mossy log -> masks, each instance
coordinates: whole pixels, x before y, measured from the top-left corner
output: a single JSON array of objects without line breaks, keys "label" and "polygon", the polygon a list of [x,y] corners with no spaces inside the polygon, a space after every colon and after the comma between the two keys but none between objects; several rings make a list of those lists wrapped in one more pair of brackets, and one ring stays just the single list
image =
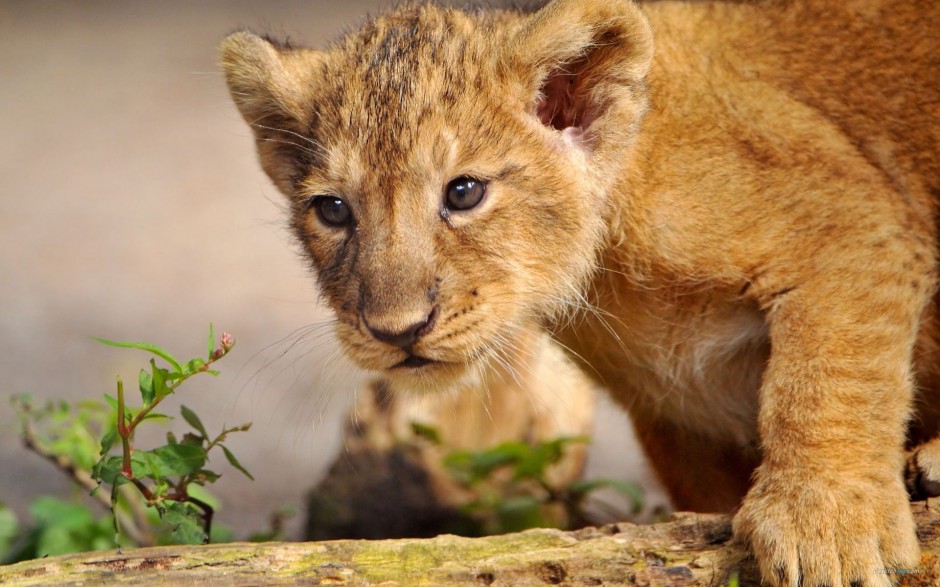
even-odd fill
[{"label": "mossy log", "polygon": [[[678,514],[668,522],[645,526],[620,524],[569,532],[553,530],[532,530],[516,534],[472,539],[446,535],[434,538],[372,541],[354,540],[301,543],[239,543],[186,547],[158,547],[119,552],[109,551],[45,558],[0,568],[0,584],[6,586],[73,585],[233,585],[433,586],[437,587],[504,586],[522,587],[551,585],[580,586],[636,586],[715,587],[728,584],[729,578],[737,572],[740,586],[759,586],[754,563],[731,538],[729,518],[720,515]],[[919,568],[906,570],[901,584],[907,587],[934,587],[940,583],[940,515],[923,504],[913,504],[923,555]]]}]

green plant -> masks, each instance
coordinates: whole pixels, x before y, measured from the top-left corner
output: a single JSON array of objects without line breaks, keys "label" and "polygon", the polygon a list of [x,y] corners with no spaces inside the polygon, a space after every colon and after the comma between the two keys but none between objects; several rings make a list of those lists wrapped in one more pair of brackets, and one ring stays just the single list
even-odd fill
[{"label": "green plant", "polygon": [[[445,456],[444,465],[454,480],[473,491],[477,496],[464,507],[464,512],[478,521],[481,533],[494,534],[520,531],[528,528],[541,527],[573,528],[586,525],[584,505],[589,494],[604,487],[610,487],[626,495],[630,500],[634,514],[643,507],[642,492],[637,485],[611,480],[577,480],[561,487],[554,486],[548,479],[549,468],[560,461],[571,444],[589,442],[586,436],[558,438],[538,443],[528,443],[520,441],[506,442],[482,451],[455,450]],[[429,431],[423,429],[421,435],[428,438]]]},{"label": "green plant", "polygon": [[0,565],[45,556],[50,556],[75,552],[106,549],[113,545],[114,532],[110,516],[104,515],[95,516],[91,509],[80,503],[49,496],[41,496],[30,504],[29,511],[35,523],[28,529],[20,528],[19,523],[12,511],[0,506],[0,534],[4,534],[0,546]]},{"label": "green plant", "polygon": [[[155,508],[161,518],[173,527],[172,536],[174,543],[207,543],[211,530],[214,507],[191,491],[191,486],[213,483],[221,476],[205,467],[209,451],[219,446],[231,465],[250,478],[250,474],[222,443],[230,433],[249,430],[250,424],[223,429],[219,435],[211,438],[197,414],[185,406],[181,406],[182,418],[194,429],[179,440],[169,432],[166,444],[150,450],[135,449],[133,445],[136,428],[146,420],[169,418],[154,409],[191,377],[204,373],[219,375],[209,367],[225,356],[234,347],[234,338],[223,332],[217,349],[211,325],[206,359],[195,358],[183,363],[161,348],[148,343],[120,342],[98,339],[102,343],[115,347],[139,349],[155,355],[167,363],[168,367],[159,367],[154,359],[150,359],[150,370],[140,369],[138,380],[142,403],[138,409],[126,406],[122,379],[117,379],[117,398],[106,396],[109,405],[115,410],[116,426],[105,434],[101,441],[100,459],[92,468],[92,474],[99,484],[111,485],[111,504],[115,508],[120,497],[119,489],[126,484],[132,484],[146,500],[147,506]],[[111,449],[120,440],[120,455],[111,455]],[[119,517],[115,516],[115,530],[120,532]]]},{"label": "green plant", "polygon": [[21,532],[18,520],[15,514],[4,503],[0,502],[0,564],[5,564],[12,561],[7,561],[8,555],[13,548]]},{"label": "green plant", "polygon": [[[210,451],[219,448],[230,464],[251,479],[251,475],[223,443],[231,433],[249,430],[250,424],[223,429],[217,436],[210,435],[196,413],[182,404],[180,412],[190,429],[179,439],[170,431],[165,444],[146,450],[135,446],[135,436],[143,422],[173,419],[155,409],[187,380],[202,373],[219,374],[211,366],[229,353],[235,340],[224,332],[217,345],[211,325],[206,357],[182,362],[160,347],[147,343],[98,340],[108,346],[141,350],[154,355],[147,369],[142,369],[137,377],[142,404],[132,407],[125,396],[123,381],[118,377],[116,396],[105,395],[105,401],[50,402],[38,407],[27,395],[12,398],[19,416],[25,445],[51,462],[111,509],[113,522],[108,522],[108,543],[126,546],[165,543],[200,543],[226,536],[227,531],[212,527],[215,500],[203,487],[218,480],[220,475],[206,467]],[[17,540],[10,537],[23,533],[9,510],[0,508],[0,553],[8,551],[7,559],[103,548],[101,519],[94,518],[85,506],[42,497],[32,504],[31,512],[37,526]]]}]

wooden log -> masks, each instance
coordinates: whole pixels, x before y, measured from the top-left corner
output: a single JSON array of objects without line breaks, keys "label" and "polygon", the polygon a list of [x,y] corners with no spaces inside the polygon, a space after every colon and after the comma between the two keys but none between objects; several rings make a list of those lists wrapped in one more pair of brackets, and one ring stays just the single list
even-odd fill
[{"label": "wooden log", "polygon": [[[300,543],[237,543],[188,547],[159,547],[117,552],[97,552],[32,560],[0,568],[0,584],[7,586],[88,585],[172,585],[182,587],[200,585],[332,585],[336,586],[539,587],[546,585],[632,587],[715,587],[727,585],[731,576],[737,572],[740,586],[759,586],[755,565],[744,549],[732,541],[728,516],[678,513],[670,521],[653,525],[619,524],[570,532],[551,530],[532,530],[515,534],[472,539],[446,535],[434,538],[372,541],[358,540]],[[921,503],[912,505],[923,551],[921,563],[916,569],[900,570],[902,587],[935,587],[940,581],[940,513]]]}]

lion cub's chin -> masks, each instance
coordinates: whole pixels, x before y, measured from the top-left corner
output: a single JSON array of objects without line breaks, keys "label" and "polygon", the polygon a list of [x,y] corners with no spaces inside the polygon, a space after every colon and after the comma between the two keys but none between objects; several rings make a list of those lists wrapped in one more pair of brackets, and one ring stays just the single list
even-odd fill
[{"label": "lion cub's chin", "polygon": [[395,392],[425,394],[444,394],[454,392],[464,388],[481,385],[483,379],[482,368],[478,365],[462,363],[431,363],[418,368],[397,367],[386,370],[381,373],[387,380]]}]

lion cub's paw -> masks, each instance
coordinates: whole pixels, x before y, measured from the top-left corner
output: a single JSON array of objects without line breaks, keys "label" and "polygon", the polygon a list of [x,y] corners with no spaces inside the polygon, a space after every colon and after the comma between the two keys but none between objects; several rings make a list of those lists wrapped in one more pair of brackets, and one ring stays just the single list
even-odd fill
[{"label": "lion cub's paw", "polygon": [[905,482],[911,499],[917,501],[940,496],[940,438],[936,438],[919,446],[908,453],[905,475]]},{"label": "lion cub's paw", "polygon": [[916,568],[919,559],[919,547],[915,534],[915,527],[905,491],[900,479],[891,479],[879,474],[838,478],[791,474],[787,475],[761,471],[734,519],[734,536],[747,542],[758,563],[765,582],[776,587],[839,587],[843,586],[890,587],[901,575],[893,571]]}]

